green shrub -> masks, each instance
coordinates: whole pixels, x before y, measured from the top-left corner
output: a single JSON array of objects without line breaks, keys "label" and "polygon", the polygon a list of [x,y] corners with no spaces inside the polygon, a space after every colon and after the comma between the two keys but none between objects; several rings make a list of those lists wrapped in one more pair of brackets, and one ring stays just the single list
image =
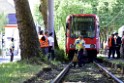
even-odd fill
[{"label": "green shrub", "polygon": [[65,54],[64,50],[62,49],[55,49],[54,53],[55,51],[54,55],[55,53],[55,59],[58,61],[62,61],[60,62],[67,61],[68,60],[66,55]]}]

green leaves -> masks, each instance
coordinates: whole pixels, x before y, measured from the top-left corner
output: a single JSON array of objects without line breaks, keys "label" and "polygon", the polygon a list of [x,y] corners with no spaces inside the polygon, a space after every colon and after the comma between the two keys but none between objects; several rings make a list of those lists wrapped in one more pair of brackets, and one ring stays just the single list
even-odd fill
[{"label": "green leaves", "polygon": [[[114,31],[111,31],[116,29],[116,30],[124,24],[124,13],[123,15],[124,11],[124,0],[54,0],[54,13],[55,25],[54,29],[55,29],[57,33],[61,26],[62,27],[65,29],[66,17],[71,14],[78,14],[82,13],[87,14],[87,13],[92,14],[97,14],[99,16],[100,20],[100,26],[101,30],[104,30],[104,34],[108,34],[113,32]],[[110,29],[110,31],[107,30]],[[40,21],[39,23],[41,23]]]},{"label": "green leaves", "polygon": [[7,21],[6,15],[4,13],[0,13],[0,32],[4,32],[4,27]]},{"label": "green leaves", "polygon": [[[71,14],[90,13],[97,14],[99,16],[100,20],[100,27],[105,33],[103,34],[108,34],[114,31],[111,30],[116,30],[121,26],[124,24],[124,20],[123,18],[124,14],[122,13],[124,13],[123,8],[124,10],[123,4],[124,6],[124,1],[122,0],[60,0],[62,1],[58,0],[54,0],[55,8],[55,30],[58,30],[58,26],[60,27],[62,27],[60,26],[65,27],[66,17]],[[106,31],[109,29],[110,27],[110,31]]]}]

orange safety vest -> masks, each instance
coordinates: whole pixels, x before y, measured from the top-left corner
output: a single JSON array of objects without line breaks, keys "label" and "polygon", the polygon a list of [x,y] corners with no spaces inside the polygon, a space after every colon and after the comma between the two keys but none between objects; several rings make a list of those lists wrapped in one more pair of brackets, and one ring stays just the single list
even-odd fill
[{"label": "orange safety vest", "polygon": [[48,37],[47,39],[46,37],[45,41],[41,40],[42,39],[39,40],[40,44],[40,46],[41,48],[46,47],[50,46],[49,45]]},{"label": "orange safety vest", "polygon": [[[108,40],[108,47],[111,47],[112,45],[112,38],[111,36]],[[115,38],[114,39],[115,41]]]},{"label": "orange safety vest", "polygon": [[108,47],[111,47],[112,45],[112,38],[111,36],[108,40]]}]

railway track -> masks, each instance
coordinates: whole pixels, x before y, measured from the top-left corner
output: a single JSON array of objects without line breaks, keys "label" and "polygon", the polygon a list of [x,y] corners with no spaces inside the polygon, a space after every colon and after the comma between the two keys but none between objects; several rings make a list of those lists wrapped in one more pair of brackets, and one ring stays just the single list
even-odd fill
[{"label": "railway track", "polygon": [[94,62],[95,63],[91,63],[83,65],[84,66],[80,68],[78,67],[74,68],[72,67],[72,63],[70,63],[61,71],[59,75],[56,75],[58,76],[49,83],[70,83],[68,82],[75,83],[114,83],[112,82],[119,83],[123,83],[124,80],[121,79],[121,80],[116,77],[115,75],[108,71],[109,70],[110,70],[109,68],[105,67],[104,68],[102,63],[102,65],[98,63]]},{"label": "railway track", "polygon": [[[115,82],[119,83],[123,83],[123,81],[118,78],[114,73],[113,75],[113,68],[112,71],[110,67],[109,70],[107,67],[103,67],[103,66],[95,62],[93,63],[96,65],[105,72],[106,75],[108,75],[108,77],[112,78]],[[115,70],[114,72],[116,72]],[[109,72],[110,71],[112,72]]]}]

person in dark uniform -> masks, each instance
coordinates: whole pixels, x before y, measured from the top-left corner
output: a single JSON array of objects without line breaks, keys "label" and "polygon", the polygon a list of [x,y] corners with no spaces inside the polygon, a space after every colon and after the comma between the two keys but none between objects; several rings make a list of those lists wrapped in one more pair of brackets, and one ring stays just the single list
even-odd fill
[{"label": "person in dark uniform", "polygon": [[115,51],[117,55],[117,59],[121,58],[120,57],[120,48],[121,44],[122,40],[121,42],[121,37],[119,37],[117,31],[115,34]]},{"label": "person in dark uniform", "polygon": [[14,59],[14,47],[15,49],[14,42],[14,38],[11,38],[11,39],[9,47],[10,53],[11,53],[10,57],[10,61],[11,63]]}]

